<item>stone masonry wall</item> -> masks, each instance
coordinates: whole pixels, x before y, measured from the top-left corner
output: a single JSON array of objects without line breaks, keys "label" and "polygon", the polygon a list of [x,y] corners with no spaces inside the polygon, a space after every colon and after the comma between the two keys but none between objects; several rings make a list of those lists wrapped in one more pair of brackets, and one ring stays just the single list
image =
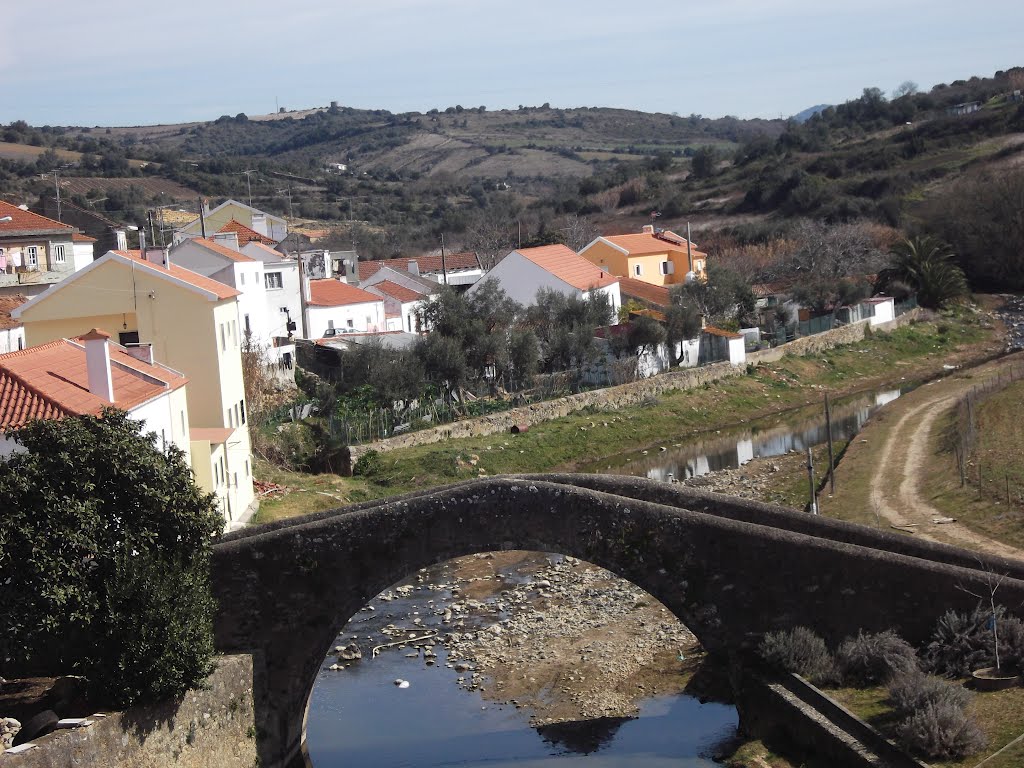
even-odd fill
[{"label": "stone masonry wall", "polygon": [[253,661],[250,655],[231,655],[217,658],[217,670],[208,678],[208,690],[188,691],[180,701],[136,708],[94,719],[94,724],[85,728],[59,730],[37,739],[35,749],[15,755],[0,753],[0,766],[14,768],[160,768],[167,766],[186,768],[252,768],[258,764],[253,701]]},{"label": "stone masonry wall", "polygon": [[[716,363],[711,365],[672,371],[631,383],[585,392],[485,416],[446,424],[350,448],[350,460],[353,465],[363,455],[371,450],[382,452],[436,443],[446,440],[510,432],[513,425],[531,426],[568,415],[588,407],[617,408],[632,405],[670,390],[688,389],[743,373],[745,369],[726,363]],[[866,320],[814,335],[800,338],[781,346],[747,355],[747,363],[773,362],[787,355],[807,355],[862,340],[869,321]],[[888,323],[875,326],[872,331],[889,331],[908,323],[917,316],[919,310],[913,310]]]}]

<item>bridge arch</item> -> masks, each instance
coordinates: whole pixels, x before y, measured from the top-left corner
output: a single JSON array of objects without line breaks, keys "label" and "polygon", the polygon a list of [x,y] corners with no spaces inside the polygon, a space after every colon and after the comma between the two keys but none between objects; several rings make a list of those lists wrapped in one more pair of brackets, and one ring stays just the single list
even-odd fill
[{"label": "bridge arch", "polygon": [[[973,599],[955,586],[983,582],[983,574],[966,566],[972,556],[951,548],[929,546],[906,553],[907,543],[853,526],[808,526],[808,517],[777,508],[728,502],[632,480],[541,476],[484,480],[263,527],[226,537],[215,549],[212,582],[220,607],[214,627],[219,650],[254,653],[255,693],[261,765],[284,766],[301,750],[306,708],[320,665],[342,627],[377,594],[421,568],[473,553],[509,549],[555,552],[584,559],[625,578],[657,598],[712,651],[743,653],[751,649],[764,631],[808,623],[834,641],[863,629],[897,628],[910,640],[922,640],[946,606],[968,607]],[[1024,592],[1024,582],[1013,579],[1000,590]],[[720,507],[694,511],[710,498]]]}]

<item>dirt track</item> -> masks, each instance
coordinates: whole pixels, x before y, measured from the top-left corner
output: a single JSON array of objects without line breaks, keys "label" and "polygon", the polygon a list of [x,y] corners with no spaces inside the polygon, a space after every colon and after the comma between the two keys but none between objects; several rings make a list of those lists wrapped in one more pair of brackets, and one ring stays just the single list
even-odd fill
[{"label": "dirt track", "polygon": [[865,504],[856,495],[863,495],[865,488],[853,475],[868,479],[870,511],[879,524],[890,525],[922,538],[948,543],[1000,556],[1024,559],[1024,551],[977,533],[957,522],[935,522],[949,519],[927,501],[927,491],[921,484],[932,448],[931,436],[936,421],[953,406],[958,398],[1008,365],[1019,364],[1020,355],[986,364],[970,371],[970,376],[959,373],[925,385],[888,406],[883,413],[869,423],[852,444],[837,471],[838,493],[824,503],[823,510],[828,514]]}]

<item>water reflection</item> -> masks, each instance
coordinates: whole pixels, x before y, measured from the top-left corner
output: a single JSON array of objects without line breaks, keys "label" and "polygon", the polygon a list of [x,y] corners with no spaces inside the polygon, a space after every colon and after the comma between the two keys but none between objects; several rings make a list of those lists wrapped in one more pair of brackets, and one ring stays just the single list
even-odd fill
[{"label": "water reflection", "polygon": [[[603,460],[599,466],[589,466],[587,470],[647,477],[662,481],[680,480],[727,469],[737,469],[755,458],[780,456],[792,451],[803,452],[827,441],[827,427],[823,410],[815,415],[797,414],[785,424],[754,423],[745,429],[677,445],[659,453],[638,457],[635,452]],[[847,440],[854,436],[880,408],[901,396],[908,388],[881,391],[838,402],[832,407],[832,430],[834,441]]]}]

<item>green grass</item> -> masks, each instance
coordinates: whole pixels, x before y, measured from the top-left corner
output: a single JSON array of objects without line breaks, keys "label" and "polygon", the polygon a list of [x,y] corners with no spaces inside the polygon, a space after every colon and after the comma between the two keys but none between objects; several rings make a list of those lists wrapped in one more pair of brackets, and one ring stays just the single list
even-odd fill
[{"label": "green grass", "polygon": [[[985,340],[985,331],[971,324],[946,322],[953,329],[942,333],[931,322],[913,325],[831,351],[819,357],[784,358],[777,363],[757,367],[752,374],[742,375],[693,389],[666,393],[647,403],[617,410],[594,408],[535,426],[521,435],[500,434],[457,440],[382,453],[379,469],[366,478],[331,479],[332,492],[351,501],[381,497],[487,475],[572,469],[622,452],[690,439],[699,434],[738,425],[755,418],[819,403],[826,389],[837,396],[931,373],[958,348]],[[263,502],[260,519],[314,511],[334,504],[310,497],[310,507],[304,510],[302,498],[316,496],[308,491],[299,496]],[[294,472],[284,484],[304,487]],[[258,469],[260,478],[280,482]]]}]

